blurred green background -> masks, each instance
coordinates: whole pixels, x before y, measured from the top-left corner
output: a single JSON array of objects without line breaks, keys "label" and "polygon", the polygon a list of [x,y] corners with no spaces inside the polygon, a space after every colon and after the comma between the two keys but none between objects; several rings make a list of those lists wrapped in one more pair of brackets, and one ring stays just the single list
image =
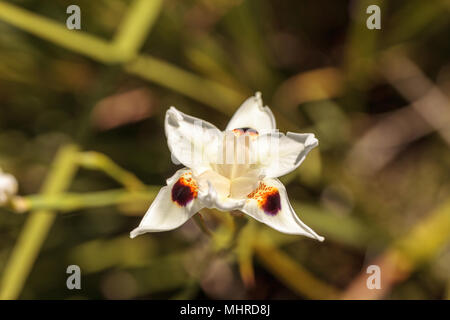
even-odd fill
[{"label": "blurred green background", "polygon": [[[358,299],[450,299],[450,59],[449,0],[370,1],[144,0],[51,1],[9,0],[0,2],[0,167],[19,179],[19,195],[6,208],[0,208],[0,297],[30,299],[235,299]],[[273,109],[280,131],[314,132],[321,144],[296,171],[282,178],[298,216],[326,239],[323,243],[301,237],[284,235],[234,214],[202,210],[202,216],[210,234],[192,220],[178,230],[129,239],[129,232],[138,224],[159,187],[175,172],[164,137],[163,114],[171,104],[186,113],[208,120],[223,129],[233,112],[253,92],[261,90],[264,102]],[[72,264],[81,266],[82,290],[66,289],[66,267]],[[373,3],[381,7],[381,30],[366,29],[366,8]],[[81,30],[66,29],[66,7],[76,3],[81,9]],[[366,267],[372,264],[380,265],[382,289],[368,291]]]}]

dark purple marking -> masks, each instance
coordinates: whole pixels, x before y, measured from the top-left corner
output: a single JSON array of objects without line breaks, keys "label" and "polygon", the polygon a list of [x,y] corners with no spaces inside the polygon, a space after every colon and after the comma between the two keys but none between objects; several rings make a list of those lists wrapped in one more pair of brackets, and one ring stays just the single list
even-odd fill
[{"label": "dark purple marking", "polygon": [[244,133],[253,133],[258,134],[258,131],[252,128],[248,127],[244,127],[242,128],[238,128],[234,130],[239,130],[243,132]]},{"label": "dark purple marking", "polygon": [[278,191],[273,192],[267,195],[261,208],[265,211],[264,212],[270,215],[276,215],[281,209],[281,204],[280,195]]},{"label": "dark purple marking", "polygon": [[179,205],[184,207],[185,206],[191,201],[192,201],[194,197],[194,193],[191,187],[182,183],[181,179],[180,179],[173,185],[171,194],[172,198],[172,201],[177,203]]}]

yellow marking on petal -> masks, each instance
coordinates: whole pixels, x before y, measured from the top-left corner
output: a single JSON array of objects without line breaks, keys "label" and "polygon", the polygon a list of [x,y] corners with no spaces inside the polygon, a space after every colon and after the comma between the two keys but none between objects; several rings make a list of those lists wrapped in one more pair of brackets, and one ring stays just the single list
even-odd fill
[{"label": "yellow marking on petal", "polygon": [[263,210],[266,214],[274,215],[278,213],[281,209],[281,204],[280,195],[278,189],[272,186],[269,186],[261,182],[256,190],[255,190],[247,196],[250,199],[256,200],[259,208]]},{"label": "yellow marking on petal", "polygon": [[173,185],[172,190],[172,201],[176,203],[179,206],[183,207],[187,205],[191,201],[197,198],[198,194],[198,185],[192,177],[192,172],[187,172],[182,174],[175,184]]}]

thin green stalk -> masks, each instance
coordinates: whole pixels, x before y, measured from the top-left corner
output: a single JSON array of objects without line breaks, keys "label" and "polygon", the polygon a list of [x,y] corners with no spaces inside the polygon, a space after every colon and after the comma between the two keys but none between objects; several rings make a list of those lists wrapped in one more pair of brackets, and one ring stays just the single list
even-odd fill
[{"label": "thin green stalk", "polygon": [[[0,291],[0,299],[14,299],[18,298],[48,232],[55,218],[55,213],[48,210],[39,210],[33,212],[28,218],[23,228],[16,245],[6,266],[2,276]],[[42,193],[46,195],[53,195],[61,192],[68,187],[75,173],[77,166],[75,161],[78,150],[77,146],[71,145],[67,145],[59,151],[50,170],[50,172],[42,188]]]},{"label": "thin green stalk", "polygon": [[197,213],[197,214],[193,216],[193,220],[196,224],[201,230],[201,231],[209,237],[210,237],[213,235],[211,230],[209,229],[200,213]]},{"label": "thin green stalk", "polygon": [[125,66],[125,70],[130,73],[139,76],[146,80],[151,81],[186,95],[187,96],[217,109],[223,113],[231,115],[240,104],[245,99],[244,95],[219,83],[198,76],[157,58],[147,55],[140,55]]},{"label": "thin green stalk", "polygon": [[243,281],[246,286],[249,287],[253,286],[255,282],[253,262],[254,248],[255,239],[257,239],[257,232],[256,221],[253,219],[249,219],[247,223],[240,232],[237,240],[236,251],[240,274]]},{"label": "thin green stalk", "polygon": [[340,298],[343,299],[363,299],[368,300],[384,298],[390,291],[392,287],[407,279],[413,271],[424,265],[449,243],[450,239],[450,200],[448,200],[433,210],[422,220],[414,226],[411,230],[394,242],[379,256],[369,264],[378,265],[383,272],[380,290],[371,290],[366,287],[367,276],[366,269],[361,270],[360,274],[352,281]]},{"label": "thin green stalk", "polygon": [[156,19],[160,11],[162,0],[135,0],[131,5],[125,17],[124,21],[120,24],[118,32],[112,43],[79,30],[70,30],[60,23],[25,10],[18,7],[4,2],[0,2],[0,19],[35,35],[55,43],[63,47],[88,56],[105,63],[118,63],[127,61],[133,58],[136,54],[144,41],[146,36]]},{"label": "thin green stalk", "polygon": [[134,174],[122,168],[112,161],[110,158],[103,154],[98,152],[91,151],[89,152],[85,152],[79,153],[77,157],[77,161],[79,165],[89,169],[93,169],[100,170],[114,179],[130,190],[143,190],[146,188],[145,184],[138,179]]},{"label": "thin green stalk", "polygon": [[144,205],[153,200],[161,187],[159,186],[151,186],[139,191],[130,191],[122,189],[103,191],[84,193],[66,193],[51,195],[44,195],[40,194],[14,198],[12,204],[16,212],[22,213],[31,210],[50,210],[62,212],[69,212],[87,208],[91,208],[125,204],[132,204],[140,202]]},{"label": "thin green stalk", "polygon": [[281,251],[268,241],[260,241],[255,243],[255,252],[259,260],[265,267],[268,270],[288,287],[305,297],[311,299],[332,299],[338,297],[338,290],[321,281],[302,266],[294,261],[291,257]]},{"label": "thin green stalk", "polygon": [[7,3],[0,0],[0,19],[12,25],[39,37],[57,44],[62,47],[82,54],[106,63],[113,63],[118,61],[110,43],[84,32],[77,30],[69,30],[62,24]]},{"label": "thin green stalk", "polygon": [[418,266],[428,261],[439,252],[438,251],[450,241],[450,199],[449,199],[430,212],[428,216],[419,223],[408,233],[393,244],[393,249],[399,251],[410,261],[413,266]]},{"label": "thin green stalk", "polygon": [[123,23],[119,28],[118,33],[111,43],[79,30],[69,30],[63,25],[7,3],[0,1],[0,19],[12,25],[62,47],[87,56],[104,63],[120,63],[129,62],[125,66],[126,71],[147,80],[176,91],[198,101],[211,106],[226,114],[232,114],[237,106],[245,99],[245,95],[219,83],[203,78],[169,63],[148,55],[140,55],[133,59],[156,18],[161,6],[160,1],[137,0],[130,8]]},{"label": "thin green stalk", "polygon": [[162,0],[135,0],[130,6],[124,19],[120,25],[118,31],[115,36],[113,46],[123,59],[123,61],[129,60],[137,54],[145,39],[149,31],[155,22],[158,16],[162,6]]},{"label": "thin green stalk", "polygon": [[373,0],[358,0],[353,3],[352,8],[352,12],[359,13],[350,15],[351,17],[345,45],[345,50],[343,62],[343,74],[345,77],[345,92],[343,97],[342,104],[355,111],[361,111],[361,108],[367,104],[367,97],[361,93],[368,91],[371,81],[374,81],[373,77],[375,68],[377,67],[375,59],[379,46],[381,34],[375,30],[371,30],[365,27],[365,21],[368,16],[364,14],[369,5],[377,5],[381,8],[381,12],[385,12],[385,8],[389,5],[389,1]]}]

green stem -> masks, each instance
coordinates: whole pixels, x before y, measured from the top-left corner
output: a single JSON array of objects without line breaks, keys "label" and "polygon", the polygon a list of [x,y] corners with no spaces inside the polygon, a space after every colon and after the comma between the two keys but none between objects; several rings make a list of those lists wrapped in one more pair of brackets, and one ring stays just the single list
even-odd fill
[{"label": "green stem", "polygon": [[189,97],[215,108],[223,113],[231,115],[235,110],[236,106],[243,102],[245,98],[243,94],[221,84],[201,77],[182,69],[169,63],[149,55],[141,55],[126,65],[125,70],[130,73],[181,93]]},{"label": "green stem", "polygon": [[432,211],[406,234],[394,242],[377,258],[368,264],[378,265],[383,272],[382,282],[380,290],[369,290],[366,285],[367,275],[365,267],[360,273],[350,284],[340,298],[343,299],[363,299],[368,300],[377,299],[381,299],[386,296],[393,286],[407,279],[413,271],[427,263],[449,243],[450,239],[450,200],[449,199]]},{"label": "green stem", "polygon": [[246,286],[249,287],[253,286],[255,282],[253,262],[254,248],[254,242],[258,237],[257,232],[256,221],[253,219],[249,219],[247,223],[240,232],[237,241],[236,251],[239,267],[240,274],[243,281]]},{"label": "green stem", "polygon": [[23,197],[18,197],[13,200],[13,206],[17,212],[22,213],[31,210],[51,210],[63,212],[68,212],[88,208],[102,207],[106,206],[138,203],[147,204],[155,198],[161,186],[150,186],[143,190],[131,192],[123,189],[83,193],[65,193],[54,195],[34,195]]},{"label": "green stem", "polygon": [[205,222],[200,212],[193,216],[193,220],[202,231],[205,234],[210,237],[212,236],[212,232],[208,227]]},{"label": "green stem", "polygon": [[117,62],[118,60],[110,43],[84,32],[75,30],[70,30],[59,23],[49,19],[20,8],[14,5],[1,1],[0,4],[0,19],[32,34],[57,44],[62,47],[82,54],[106,63],[110,63]]},{"label": "green stem", "polygon": [[123,61],[125,61],[135,57],[156,20],[162,7],[162,0],[136,0],[131,4],[123,21],[120,25],[117,33],[115,36],[113,46],[117,52],[121,52],[120,56],[123,57]]},{"label": "green stem", "polygon": [[138,179],[134,174],[122,168],[115,163],[108,157],[101,153],[91,151],[89,152],[78,153],[77,161],[79,165],[89,169],[93,169],[100,170],[114,179],[130,190],[143,190],[146,188],[145,184]]},{"label": "green stem", "polygon": [[[32,213],[28,218],[23,228],[16,245],[9,260],[6,265],[2,278],[0,292],[0,299],[16,299],[19,295],[34,263],[49,230],[55,218],[55,213],[48,210],[39,210]],[[69,145],[64,147],[59,151],[51,168],[51,170],[42,188],[42,193],[46,195],[52,195],[57,194],[68,187],[77,168],[75,160],[78,149],[75,145]]]},{"label": "green stem", "polygon": [[146,36],[157,17],[161,7],[162,0],[135,0],[131,5],[124,20],[120,26],[113,43],[107,41],[78,30],[70,30],[59,23],[4,2],[0,2],[0,18],[5,21],[21,29],[73,51],[86,55],[94,59],[107,63],[119,63],[127,61],[135,57]]},{"label": "green stem", "polygon": [[126,63],[125,70],[144,79],[176,91],[205,104],[209,105],[226,114],[232,114],[234,110],[244,99],[245,95],[221,84],[198,76],[169,63],[148,55],[137,55],[137,51],[144,41],[145,37],[158,15],[161,5],[160,0],[138,0],[131,5],[123,23],[121,24],[113,42],[109,42],[78,30],[69,30],[63,25],[7,3],[0,1],[0,19],[10,24],[37,36],[52,42],[62,47],[87,56],[104,63]]},{"label": "green stem", "polygon": [[259,260],[264,266],[268,270],[288,287],[305,297],[311,299],[332,299],[338,297],[338,290],[321,281],[302,266],[294,261],[291,257],[281,251],[268,241],[255,242],[255,252]]}]

